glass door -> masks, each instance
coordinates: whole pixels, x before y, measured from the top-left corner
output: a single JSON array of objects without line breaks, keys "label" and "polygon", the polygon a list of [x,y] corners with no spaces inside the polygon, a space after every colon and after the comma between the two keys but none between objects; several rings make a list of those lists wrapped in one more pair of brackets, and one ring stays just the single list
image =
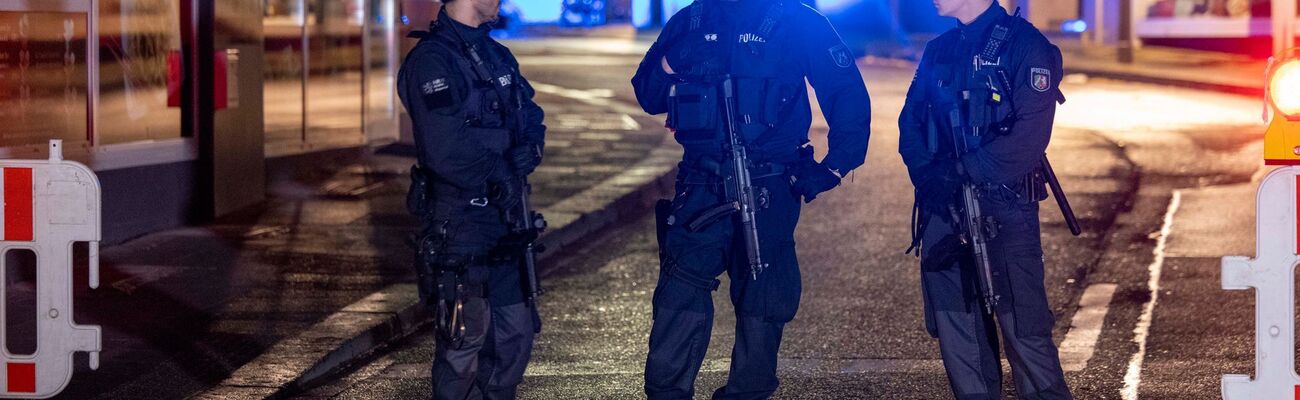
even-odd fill
[{"label": "glass door", "polygon": [[365,67],[365,134],[367,141],[371,143],[397,139],[398,132],[395,87],[395,79],[398,45],[395,0],[366,0],[367,16],[365,26],[364,51]]},{"label": "glass door", "polygon": [[305,139],[305,111],[304,107],[306,82],[305,77],[305,20],[306,16],[304,0],[265,0],[264,17],[265,57],[266,61],[264,76],[264,105],[265,139],[267,144],[300,143]]},{"label": "glass door", "polygon": [[306,20],[308,43],[308,54],[306,110],[306,140],[310,146],[336,146],[362,143],[362,113],[365,106],[362,95],[363,75],[363,26],[365,22],[365,0],[308,0],[308,14]]}]

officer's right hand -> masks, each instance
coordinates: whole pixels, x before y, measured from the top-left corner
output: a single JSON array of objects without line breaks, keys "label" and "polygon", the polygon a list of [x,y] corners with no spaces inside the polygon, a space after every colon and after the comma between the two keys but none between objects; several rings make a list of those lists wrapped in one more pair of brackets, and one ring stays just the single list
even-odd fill
[{"label": "officer's right hand", "polygon": [[718,42],[705,39],[703,34],[698,39],[684,40],[671,46],[666,52],[663,61],[665,71],[672,74],[707,75],[720,71],[723,65],[723,58],[726,53],[720,49]]},{"label": "officer's right hand", "polygon": [[952,204],[957,194],[961,189],[962,180],[958,172],[956,162],[951,160],[936,160],[918,170],[918,181],[916,187],[918,199],[927,211],[936,215],[947,216],[948,206]]},{"label": "officer's right hand", "polygon": [[509,211],[520,204],[521,200],[520,196],[522,188],[521,182],[517,179],[504,179],[490,183],[489,192],[489,201],[501,210]]},{"label": "officer's right hand", "polygon": [[670,75],[675,75],[676,73],[671,66],[668,61],[667,56],[661,58],[661,65],[663,70]]},{"label": "officer's right hand", "polygon": [[535,171],[542,161],[542,153],[539,146],[527,144],[515,146],[508,150],[507,159],[510,163],[516,176],[526,176]]}]

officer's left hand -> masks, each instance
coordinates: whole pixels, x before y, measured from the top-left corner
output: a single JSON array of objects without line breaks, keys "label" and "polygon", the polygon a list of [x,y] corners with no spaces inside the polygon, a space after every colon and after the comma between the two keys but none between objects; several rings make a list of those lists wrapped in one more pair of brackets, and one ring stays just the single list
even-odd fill
[{"label": "officer's left hand", "polygon": [[834,188],[839,185],[842,178],[823,164],[811,163],[796,172],[793,187],[796,194],[803,197],[805,203],[810,203],[820,194]]},{"label": "officer's left hand", "polygon": [[516,146],[508,150],[506,156],[511,165],[516,176],[526,176],[532,173],[542,163],[542,155],[538,146],[527,144]]}]

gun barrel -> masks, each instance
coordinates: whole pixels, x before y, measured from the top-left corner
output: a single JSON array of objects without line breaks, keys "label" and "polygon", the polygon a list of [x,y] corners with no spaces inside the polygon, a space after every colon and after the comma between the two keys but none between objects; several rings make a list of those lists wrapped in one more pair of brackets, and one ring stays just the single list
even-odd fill
[{"label": "gun barrel", "polygon": [[756,206],[752,181],[748,168],[748,157],[741,134],[736,128],[735,123],[736,104],[733,78],[728,74],[723,82],[725,121],[731,155],[732,177],[734,181],[730,188],[732,198],[739,203],[741,221],[748,259],[750,266],[752,279],[757,280],[759,275],[766,267],[762,260],[756,217]]}]

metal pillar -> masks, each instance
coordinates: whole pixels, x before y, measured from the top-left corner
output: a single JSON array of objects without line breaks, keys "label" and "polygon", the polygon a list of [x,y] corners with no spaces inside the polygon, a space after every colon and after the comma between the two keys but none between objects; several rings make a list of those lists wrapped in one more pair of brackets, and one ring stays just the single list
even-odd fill
[{"label": "metal pillar", "polygon": [[1295,46],[1297,3],[1293,0],[1271,0],[1271,14],[1273,45],[1273,54],[1279,54]]}]

